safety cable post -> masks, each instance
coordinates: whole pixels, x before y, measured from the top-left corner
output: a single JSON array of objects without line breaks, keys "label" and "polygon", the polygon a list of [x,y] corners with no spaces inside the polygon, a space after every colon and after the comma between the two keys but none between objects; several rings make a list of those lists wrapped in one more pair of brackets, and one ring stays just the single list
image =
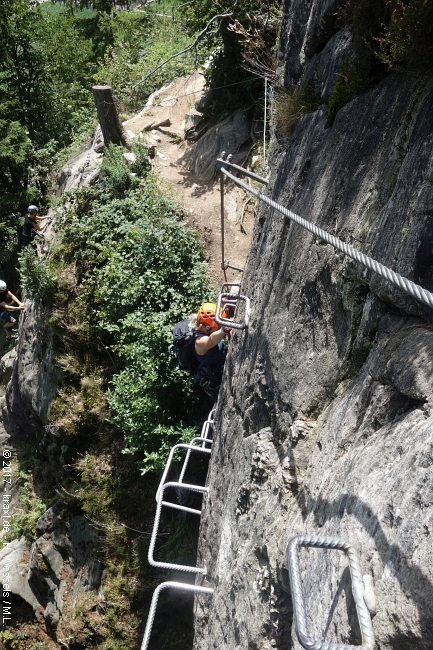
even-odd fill
[{"label": "safety cable post", "polygon": [[[295,626],[298,639],[302,646],[307,650],[373,650],[375,641],[370,614],[364,600],[364,585],[359,558],[354,548],[341,539],[331,537],[302,535],[291,539],[287,548],[287,561],[289,573]],[[313,640],[308,634],[305,604],[302,589],[300,564],[297,550],[299,546],[341,550],[345,553],[348,559],[352,585],[352,591],[357,613],[362,639],[362,646],[357,646],[325,642]]]},{"label": "safety cable post", "polygon": [[160,593],[165,589],[171,588],[194,593],[212,595],[214,590],[210,588],[190,584],[171,581],[166,581],[157,586],[153,594],[148,616],[147,622],[140,650],[147,650],[151,634],[156,611],[156,609]]},{"label": "safety cable post", "polygon": [[257,181],[262,184],[266,185],[268,184],[268,180],[242,167],[223,159],[225,152],[223,152],[218,160],[217,158],[217,167],[221,172],[224,168],[225,170],[229,167],[238,171],[244,175],[253,179]]},{"label": "safety cable post", "polygon": [[224,263],[224,269],[225,269],[229,268],[237,271],[243,274],[244,270],[243,268],[237,267],[229,263],[229,260],[225,260]]},{"label": "safety cable post", "polygon": [[221,173],[228,177],[237,185],[243,188],[271,207],[302,227],[343,253],[377,274],[398,288],[429,307],[433,309],[433,294],[415,283],[397,273],[334,236],[314,224],[303,218],[249,186],[222,167],[220,167]]},{"label": "safety cable post", "polygon": [[225,240],[224,234],[225,236],[224,229],[224,176],[221,169],[220,174],[220,198],[221,220],[221,268],[224,272],[224,277],[227,281],[227,277],[225,263],[225,243],[224,238]]}]

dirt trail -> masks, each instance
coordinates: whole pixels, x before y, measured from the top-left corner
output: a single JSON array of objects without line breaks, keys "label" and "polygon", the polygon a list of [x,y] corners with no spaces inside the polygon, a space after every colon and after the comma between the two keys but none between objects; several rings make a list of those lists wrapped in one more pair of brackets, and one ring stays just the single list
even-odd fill
[{"label": "dirt trail", "polygon": [[[198,229],[209,257],[210,275],[216,287],[225,279],[222,270],[220,192],[220,183],[218,177],[213,181],[205,183],[198,180],[194,173],[183,168],[177,161],[189,145],[185,139],[184,128],[185,114],[194,110],[194,104],[202,94],[204,81],[203,76],[198,71],[192,75],[177,80],[154,96],[152,105],[144,108],[141,113],[124,123],[124,128],[137,134],[153,121],[157,123],[168,118],[171,125],[149,131],[156,146],[156,154],[153,160],[154,168],[166,190],[173,195],[177,203],[183,207],[189,225]],[[243,207],[246,200],[245,192],[226,181],[225,186],[225,245],[224,258],[236,267],[244,267],[250,243],[254,219],[254,203],[250,200],[244,211]],[[239,273],[228,268],[227,275],[228,280],[237,281],[241,278]]]}]

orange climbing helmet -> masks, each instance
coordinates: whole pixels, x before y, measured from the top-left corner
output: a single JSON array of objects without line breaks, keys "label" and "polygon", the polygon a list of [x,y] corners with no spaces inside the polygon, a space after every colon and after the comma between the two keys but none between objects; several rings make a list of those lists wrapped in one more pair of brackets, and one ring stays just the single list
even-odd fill
[{"label": "orange climbing helmet", "polygon": [[201,305],[197,313],[197,319],[199,323],[201,323],[212,326],[216,326],[215,318],[217,305],[214,303],[206,302]]}]

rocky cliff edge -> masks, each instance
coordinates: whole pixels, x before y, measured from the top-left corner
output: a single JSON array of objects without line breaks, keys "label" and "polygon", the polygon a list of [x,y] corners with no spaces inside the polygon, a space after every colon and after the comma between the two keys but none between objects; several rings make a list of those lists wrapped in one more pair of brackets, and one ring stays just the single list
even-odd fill
[{"label": "rocky cliff edge", "polygon": [[[252,309],[249,329],[234,336],[217,414],[217,430],[209,476],[209,494],[202,520],[198,564],[208,571],[202,583],[215,588],[213,598],[197,597],[195,650],[215,648],[259,650],[300,648],[294,629],[286,553],[288,541],[298,534],[329,535],[343,538],[359,552],[363,573],[372,576],[378,610],[373,622],[377,648],[389,650],[426,650],[433,645],[432,597],[433,593],[433,412],[433,313],[365,270],[270,208],[260,207],[241,291],[250,297]],[[329,32],[327,17],[341,2],[284,2],[279,72],[280,82],[302,83],[303,76],[314,77],[322,94],[323,105],[300,120],[290,140],[274,136],[268,161],[271,172],[268,194],[278,202],[428,289],[433,291],[433,157],[433,81],[430,75],[391,74],[340,109],[331,128],[325,128],[326,103],[346,44],[351,40],[346,28]],[[309,633],[313,639],[357,645],[361,643],[346,560],[339,552],[313,549],[300,552]]]}]

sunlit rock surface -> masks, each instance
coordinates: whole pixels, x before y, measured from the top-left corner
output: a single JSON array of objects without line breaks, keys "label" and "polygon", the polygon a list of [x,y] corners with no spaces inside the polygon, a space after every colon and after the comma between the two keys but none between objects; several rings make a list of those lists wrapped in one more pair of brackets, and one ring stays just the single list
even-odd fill
[{"label": "sunlit rock surface", "polygon": [[[433,646],[433,555],[432,544],[433,518],[433,311],[340,254],[275,211],[261,205],[241,291],[252,299],[249,330],[234,334],[218,411],[215,441],[208,480],[210,490],[202,520],[198,566],[206,566],[207,576],[198,582],[216,588],[213,598],[197,597],[195,650],[217,648],[260,650],[299,648],[293,625],[286,553],[288,540],[298,534],[329,535],[343,538],[359,552],[363,573],[373,576],[378,612],[372,623],[380,650],[426,650]],[[407,75],[394,73],[341,108],[331,128],[324,129],[326,104],[303,117],[290,140],[274,136],[269,157],[270,181],[267,192],[273,199],[431,291],[433,287],[433,109],[433,83],[430,75]],[[315,76],[326,102],[335,65],[348,35],[332,28],[325,16],[338,2],[286,2],[278,78],[294,82]],[[346,560],[341,553],[314,549],[301,551],[302,576],[310,637],[322,641],[361,645]]]}]

